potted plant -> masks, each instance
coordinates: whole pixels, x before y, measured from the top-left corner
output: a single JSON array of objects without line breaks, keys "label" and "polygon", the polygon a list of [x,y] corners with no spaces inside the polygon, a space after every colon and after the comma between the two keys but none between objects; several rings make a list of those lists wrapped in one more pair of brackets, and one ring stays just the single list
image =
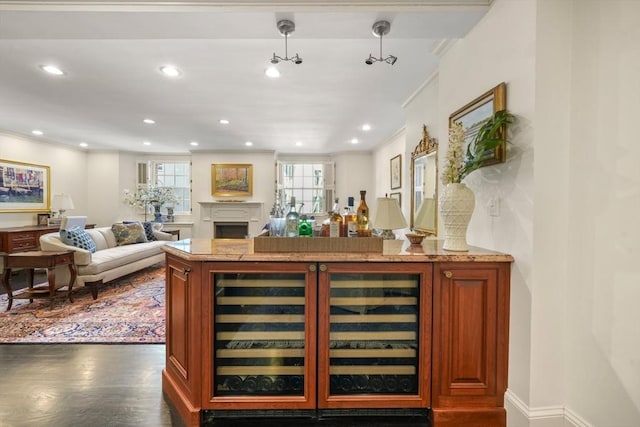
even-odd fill
[{"label": "potted plant", "polygon": [[161,222],[162,218],[160,210],[164,204],[177,202],[177,198],[174,193],[173,189],[169,187],[163,187],[149,184],[145,187],[140,187],[137,192],[132,193],[128,190],[124,190],[124,199],[127,204],[132,207],[139,207],[143,208],[145,215],[145,222],[146,220],[148,206],[153,206],[154,210],[154,220],[157,222]]},{"label": "potted plant", "polygon": [[444,169],[442,175],[442,180],[445,187],[441,195],[439,204],[441,216],[443,220],[445,239],[443,249],[455,251],[467,251],[466,232],[475,204],[475,197],[472,191],[462,182],[469,174],[483,166],[486,153],[496,149],[502,144],[507,143],[506,126],[515,121],[515,116],[505,110],[501,110],[496,112],[484,122],[467,147],[466,151],[463,151],[463,143],[465,139],[465,132],[461,123],[454,123],[449,130],[449,145]]}]

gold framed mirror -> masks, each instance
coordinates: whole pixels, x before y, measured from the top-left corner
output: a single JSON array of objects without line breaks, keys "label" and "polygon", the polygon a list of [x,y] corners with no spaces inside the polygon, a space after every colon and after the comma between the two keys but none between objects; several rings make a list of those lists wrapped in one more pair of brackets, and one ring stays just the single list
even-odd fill
[{"label": "gold framed mirror", "polygon": [[410,225],[413,230],[430,235],[437,235],[437,201],[438,197],[437,192],[438,185],[437,184],[438,177],[437,164],[437,152],[438,144],[435,138],[429,136],[426,125],[423,125],[422,132],[422,138],[411,154],[411,206]]}]

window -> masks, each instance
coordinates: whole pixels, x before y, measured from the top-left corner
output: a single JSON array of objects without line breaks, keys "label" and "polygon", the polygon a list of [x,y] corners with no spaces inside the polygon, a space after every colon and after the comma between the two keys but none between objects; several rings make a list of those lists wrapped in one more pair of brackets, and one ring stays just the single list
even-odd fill
[{"label": "window", "polygon": [[309,214],[324,213],[331,209],[335,184],[334,179],[334,162],[278,161],[277,166],[277,188],[280,194],[280,203],[286,213],[292,196],[296,198],[296,206],[300,207],[299,212]]},{"label": "window", "polygon": [[191,191],[190,162],[186,161],[164,161],[156,160],[138,164],[138,186],[150,184],[162,187],[168,187],[173,189],[174,193],[178,200],[174,205],[174,213],[191,214]]}]

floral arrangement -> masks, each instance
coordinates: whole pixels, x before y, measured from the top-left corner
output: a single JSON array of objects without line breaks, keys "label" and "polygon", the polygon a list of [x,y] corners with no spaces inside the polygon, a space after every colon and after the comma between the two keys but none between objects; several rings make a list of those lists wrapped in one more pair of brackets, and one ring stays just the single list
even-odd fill
[{"label": "floral arrangement", "polygon": [[177,202],[178,200],[174,193],[173,189],[169,187],[163,187],[152,185],[146,185],[148,186],[139,188],[138,191],[132,193],[128,190],[124,190],[124,200],[129,206],[145,208],[149,205],[157,206],[161,207],[165,204],[172,204]]},{"label": "floral arrangement", "polygon": [[489,118],[485,122],[480,128],[474,138],[468,146],[464,156],[462,145],[465,139],[465,132],[461,123],[457,122],[453,124],[449,130],[449,143],[446,161],[442,176],[443,184],[455,183],[459,183],[469,174],[482,166],[483,157],[485,153],[498,147],[502,144],[508,142],[505,134],[503,130],[505,125],[513,123],[515,116],[505,110],[501,110],[496,112]]}]

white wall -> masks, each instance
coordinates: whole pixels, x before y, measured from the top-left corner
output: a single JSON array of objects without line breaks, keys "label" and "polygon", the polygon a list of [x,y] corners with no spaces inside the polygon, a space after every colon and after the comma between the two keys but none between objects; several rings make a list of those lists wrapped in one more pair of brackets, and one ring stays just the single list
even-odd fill
[{"label": "white wall", "polygon": [[[371,212],[372,218],[374,220],[377,206],[376,199],[380,197],[384,197],[392,192],[401,192],[401,208],[408,225],[411,217],[409,216],[410,208],[410,193],[409,189],[411,184],[410,177],[408,171],[410,167],[410,158],[407,154],[406,143],[406,131],[403,129],[391,138],[387,142],[376,148],[373,154],[373,159],[375,166],[375,172],[373,177],[369,176],[369,180],[373,179],[374,187],[374,191],[367,199],[367,203]],[[398,155],[401,155],[401,189],[391,189],[390,168],[390,160]]]},{"label": "white wall", "polygon": [[[640,270],[637,256],[640,252],[640,169],[640,139],[636,128],[640,107],[640,26],[640,2],[628,0],[604,1],[574,1],[572,5],[573,24],[571,33],[572,53],[564,65],[571,71],[569,131],[570,136],[566,159],[568,179],[567,198],[568,210],[561,212],[568,226],[567,283],[564,305],[566,335],[565,356],[566,406],[595,426],[631,427],[640,425],[640,335],[638,328],[640,317],[637,303],[640,299]],[[553,11],[555,6],[543,3]]]},{"label": "white wall", "polygon": [[[83,215],[88,213],[88,187],[86,178],[88,173],[87,154],[82,150],[43,140],[0,131],[0,159],[50,166],[51,182],[51,194],[64,193],[71,195],[75,209],[67,211],[67,215]],[[36,224],[36,213],[0,213],[0,227],[10,227]],[[89,214],[89,223],[96,220]]]}]

